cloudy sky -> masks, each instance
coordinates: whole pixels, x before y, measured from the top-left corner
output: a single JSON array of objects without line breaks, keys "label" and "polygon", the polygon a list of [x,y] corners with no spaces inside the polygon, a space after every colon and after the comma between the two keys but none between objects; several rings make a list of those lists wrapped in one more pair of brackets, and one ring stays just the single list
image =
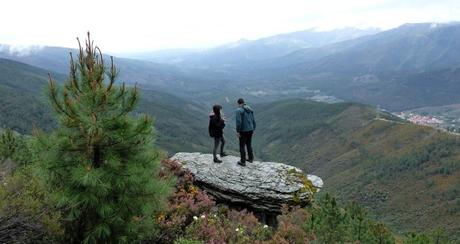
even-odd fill
[{"label": "cloudy sky", "polygon": [[353,26],[361,28],[376,27],[386,29],[410,22],[437,22],[460,21],[460,0],[224,0],[126,0],[122,1],[88,0],[69,1],[65,0],[1,0],[0,5],[0,43],[19,45],[47,45],[76,47],[75,36],[84,37],[86,31],[91,31],[93,37],[103,50],[111,52],[130,52],[172,48],[194,48],[207,47],[241,39],[254,39],[279,33],[315,28],[322,30]]}]

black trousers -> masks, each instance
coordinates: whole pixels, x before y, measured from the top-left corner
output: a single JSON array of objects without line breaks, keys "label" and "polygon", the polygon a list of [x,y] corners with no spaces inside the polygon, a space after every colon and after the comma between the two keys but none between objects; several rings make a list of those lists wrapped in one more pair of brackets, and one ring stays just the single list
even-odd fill
[{"label": "black trousers", "polygon": [[248,158],[251,162],[254,158],[252,146],[252,139],[253,131],[248,131],[246,132],[240,132],[239,142],[240,152],[241,162],[245,162],[246,160],[246,148],[247,150]]},{"label": "black trousers", "polygon": [[220,143],[220,154],[222,155],[224,150],[223,149],[225,144],[225,140],[223,136],[221,137],[214,137],[214,143],[213,154],[214,158],[217,158],[217,151]]}]

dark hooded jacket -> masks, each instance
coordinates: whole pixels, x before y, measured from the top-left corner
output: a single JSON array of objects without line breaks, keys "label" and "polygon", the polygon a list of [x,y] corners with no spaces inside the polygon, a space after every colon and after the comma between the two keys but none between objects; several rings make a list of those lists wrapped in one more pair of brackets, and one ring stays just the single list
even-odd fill
[{"label": "dark hooded jacket", "polygon": [[209,135],[212,137],[219,138],[223,136],[223,130],[225,126],[225,121],[214,114],[212,114],[210,115],[209,128]]},{"label": "dark hooded jacket", "polygon": [[243,132],[254,131],[256,128],[256,123],[254,117],[254,113],[253,111],[249,106],[245,104],[244,106],[240,107],[236,110],[236,128],[237,132]]}]

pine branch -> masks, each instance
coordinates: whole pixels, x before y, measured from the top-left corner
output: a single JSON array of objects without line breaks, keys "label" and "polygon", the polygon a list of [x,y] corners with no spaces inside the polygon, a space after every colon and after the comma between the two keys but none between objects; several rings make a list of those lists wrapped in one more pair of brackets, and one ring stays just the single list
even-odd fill
[{"label": "pine branch", "polygon": [[73,57],[72,52],[69,53],[70,57],[70,73],[69,71],[70,83],[71,83],[73,88],[81,94],[82,92],[80,89],[79,85],[77,81],[77,69],[75,65]]}]

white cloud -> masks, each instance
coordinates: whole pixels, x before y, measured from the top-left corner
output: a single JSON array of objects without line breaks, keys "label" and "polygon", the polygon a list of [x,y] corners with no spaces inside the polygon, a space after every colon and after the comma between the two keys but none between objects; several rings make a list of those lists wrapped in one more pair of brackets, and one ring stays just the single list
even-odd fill
[{"label": "white cloud", "polygon": [[42,49],[44,47],[40,45],[0,45],[0,51],[3,52],[7,52],[11,55],[18,56],[26,56],[38,51]]},{"label": "white cloud", "polygon": [[245,38],[252,39],[274,34],[316,27],[320,29],[330,29],[347,26],[391,28],[407,22],[443,22],[460,19],[460,0],[346,0],[286,0],[282,1],[270,0],[168,0],[161,1],[155,0],[108,1],[104,0],[95,1],[89,0],[70,1],[58,0],[7,0],[1,2],[2,10],[0,17],[0,43],[11,43],[19,45],[51,45],[76,47],[75,37],[84,35],[87,30],[91,31],[95,39],[103,49],[116,52],[165,48],[209,46]]}]

